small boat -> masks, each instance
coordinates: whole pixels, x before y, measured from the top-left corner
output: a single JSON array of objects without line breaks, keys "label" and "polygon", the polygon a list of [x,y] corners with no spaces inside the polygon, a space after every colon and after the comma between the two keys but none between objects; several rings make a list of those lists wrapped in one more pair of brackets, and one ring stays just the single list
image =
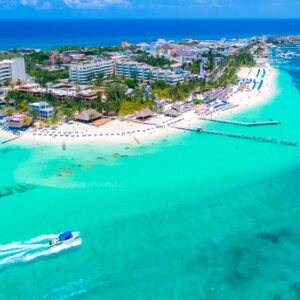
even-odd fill
[{"label": "small boat", "polygon": [[60,234],[59,234],[58,238],[57,238],[50,240],[49,245],[52,246],[58,245],[63,243],[77,238],[79,236],[77,235],[72,235],[74,234],[70,231],[67,231]]}]

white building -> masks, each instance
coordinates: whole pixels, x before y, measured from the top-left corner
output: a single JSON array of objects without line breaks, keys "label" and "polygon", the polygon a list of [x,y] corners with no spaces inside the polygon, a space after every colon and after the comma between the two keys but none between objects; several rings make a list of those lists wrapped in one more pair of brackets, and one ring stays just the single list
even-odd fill
[{"label": "white building", "polygon": [[168,84],[173,85],[179,82],[183,82],[185,77],[181,74],[178,74],[172,71],[168,70],[163,70],[157,67],[153,67],[148,65],[132,61],[116,61],[115,64],[115,74],[118,76],[123,76],[127,78],[132,78],[136,75],[137,80],[145,81],[150,79],[152,81],[160,80],[164,80]]},{"label": "white building", "polygon": [[50,107],[48,103],[44,102],[40,101],[42,102],[37,102],[29,104],[29,108],[38,112],[38,117],[41,119],[47,119],[53,116],[54,112],[52,107]]},{"label": "white building", "polygon": [[26,78],[25,69],[24,58],[15,58],[13,59],[0,61],[0,82],[2,83],[8,80],[9,81],[25,80]]},{"label": "white building", "polygon": [[100,61],[88,61],[76,64],[70,64],[69,67],[69,77],[71,81],[78,82],[84,82],[88,80],[90,75],[95,74],[95,75],[100,73],[106,75],[112,75],[114,71],[113,65],[113,61],[111,60],[104,60]]}]

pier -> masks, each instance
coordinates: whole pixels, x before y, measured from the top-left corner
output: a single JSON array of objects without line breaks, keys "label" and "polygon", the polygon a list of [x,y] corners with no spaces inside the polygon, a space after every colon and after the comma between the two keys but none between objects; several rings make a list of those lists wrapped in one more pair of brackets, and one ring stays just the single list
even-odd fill
[{"label": "pier", "polygon": [[254,126],[271,125],[276,125],[281,124],[277,121],[272,121],[255,122],[256,121],[250,122],[243,122],[235,121],[221,120],[208,118],[200,117],[199,119],[207,121],[222,123],[229,124],[245,126],[249,126],[247,127]]},{"label": "pier", "polygon": [[[168,127],[180,130],[193,132],[210,134],[226,136],[236,138],[238,138],[250,140],[269,143],[278,144],[277,138],[260,137],[234,133],[219,131],[206,130],[202,128],[198,128],[196,129],[183,127],[174,125],[170,125],[166,124],[162,125],[157,124],[148,122],[137,122],[147,125],[154,125],[162,127]],[[282,140],[278,143],[282,145],[297,146],[297,142],[295,141],[286,140]],[[256,126],[257,125],[272,125],[279,124],[279,122],[273,121],[270,121],[266,122],[254,122]],[[229,123],[233,122],[234,124],[237,123],[240,125],[249,124],[253,124],[251,123],[247,123],[231,121],[221,121],[219,122],[225,123]],[[214,119],[207,119],[208,120],[210,121]],[[254,126],[252,125],[244,125],[247,126]],[[206,118],[199,118],[201,119],[205,119]],[[216,122],[218,121],[220,120],[216,120]]]},{"label": "pier", "polygon": [[1,143],[3,144],[13,141],[21,137],[22,136],[18,136],[4,141]]},{"label": "pier", "polygon": [[[213,134],[217,135],[221,135],[235,138],[239,138],[257,141],[261,142],[274,143],[274,144],[277,143],[277,139],[273,138],[269,138],[263,137],[252,136],[240,134],[231,133],[227,132],[216,131],[201,129],[203,128],[199,128],[198,127],[197,132],[202,133]],[[282,140],[281,142],[280,140],[280,144],[284,145],[297,146],[297,142],[295,141]]]}]

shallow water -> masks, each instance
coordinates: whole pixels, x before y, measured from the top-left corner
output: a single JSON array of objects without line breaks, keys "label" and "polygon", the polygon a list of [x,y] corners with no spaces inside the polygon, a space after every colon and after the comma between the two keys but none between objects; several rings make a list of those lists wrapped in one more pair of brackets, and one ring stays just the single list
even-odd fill
[{"label": "shallow water", "polygon": [[[80,231],[82,243],[50,255],[41,255],[28,262],[21,258],[9,264],[0,264],[0,299],[238,299],[299,299],[300,290],[299,271],[300,163],[299,147],[288,146],[193,133],[186,133],[168,138],[168,142],[154,141],[153,145],[135,147],[99,145],[68,145],[64,152],[60,145],[44,146],[20,146],[10,143],[0,147],[1,178],[0,191],[20,184],[35,187],[22,192],[16,192],[0,198],[1,225],[0,230],[0,244],[5,245],[17,242],[23,247],[25,241],[67,230]],[[300,106],[299,77],[295,75],[299,69],[299,61],[294,61],[280,70],[277,85],[277,93],[268,103],[231,117],[231,119],[247,121],[272,119],[280,121],[281,125],[250,128],[221,124],[205,123],[203,127],[211,129],[300,141],[299,118]]]}]

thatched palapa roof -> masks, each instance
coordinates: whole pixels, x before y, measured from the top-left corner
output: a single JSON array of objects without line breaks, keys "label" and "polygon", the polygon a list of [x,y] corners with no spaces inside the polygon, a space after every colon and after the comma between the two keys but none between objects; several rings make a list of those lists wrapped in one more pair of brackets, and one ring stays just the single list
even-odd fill
[{"label": "thatched palapa roof", "polygon": [[181,115],[179,112],[173,109],[170,109],[166,111],[165,114],[166,116],[177,117]]},{"label": "thatched palapa roof", "polygon": [[84,110],[76,116],[75,117],[76,120],[80,121],[89,122],[97,119],[101,117],[103,115],[96,110],[94,109],[86,109],[88,110]]},{"label": "thatched palapa roof", "polygon": [[137,119],[138,118],[146,118],[152,116],[153,116],[153,114],[152,110],[149,109],[149,108],[145,108],[141,110],[136,112]]}]

